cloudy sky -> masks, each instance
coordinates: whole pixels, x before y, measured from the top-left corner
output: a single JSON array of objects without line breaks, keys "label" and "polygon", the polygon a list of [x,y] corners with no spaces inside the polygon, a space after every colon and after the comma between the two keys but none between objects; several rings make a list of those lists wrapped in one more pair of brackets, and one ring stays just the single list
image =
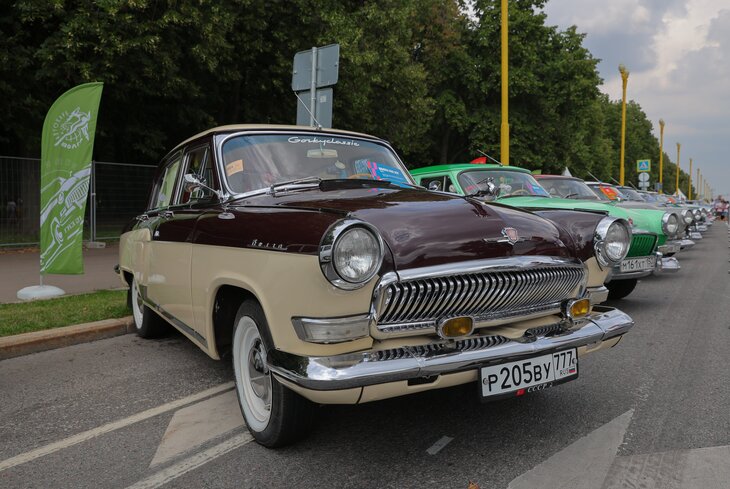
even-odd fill
[{"label": "cloudy sky", "polygon": [[[657,139],[659,135],[659,118],[665,119],[664,148],[672,161],[676,161],[676,143],[681,142],[680,165],[687,172],[689,165],[689,157],[693,158],[693,180],[698,166],[717,194],[730,195],[730,0],[549,0],[545,9],[548,24],[566,27],[576,25],[579,31],[587,34],[585,45],[600,61],[599,70],[604,81],[603,90],[613,99],[621,98],[621,81],[617,66],[622,62],[630,71],[627,96],[640,104],[654,125]],[[651,155],[652,164],[658,164],[658,155]]]}]

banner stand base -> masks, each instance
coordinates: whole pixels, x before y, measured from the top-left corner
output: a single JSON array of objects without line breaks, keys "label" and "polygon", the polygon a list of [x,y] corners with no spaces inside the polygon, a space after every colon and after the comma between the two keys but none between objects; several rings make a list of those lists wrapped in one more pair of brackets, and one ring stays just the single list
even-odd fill
[{"label": "banner stand base", "polygon": [[65,295],[65,291],[58,287],[50,285],[37,285],[23,288],[17,292],[17,298],[26,301],[40,299],[46,299]]},{"label": "banner stand base", "polygon": [[101,249],[106,247],[106,243],[105,242],[95,241],[87,241],[83,243],[86,248],[89,249]]}]

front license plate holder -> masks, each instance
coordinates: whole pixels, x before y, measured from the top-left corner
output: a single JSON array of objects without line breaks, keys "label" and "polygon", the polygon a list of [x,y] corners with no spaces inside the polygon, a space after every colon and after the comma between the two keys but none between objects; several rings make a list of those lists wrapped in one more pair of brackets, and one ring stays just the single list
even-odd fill
[{"label": "front license plate holder", "polygon": [[620,265],[620,271],[623,273],[653,270],[656,265],[656,256],[644,256],[646,257],[628,258],[623,260]]},{"label": "front license plate holder", "polygon": [[479,373],[480,398],[483,403],[501,399],[521,396],[525,394],[543,390],[575,379],[579,376],[577,349],[573,348],[529,358],[480,368]]}]

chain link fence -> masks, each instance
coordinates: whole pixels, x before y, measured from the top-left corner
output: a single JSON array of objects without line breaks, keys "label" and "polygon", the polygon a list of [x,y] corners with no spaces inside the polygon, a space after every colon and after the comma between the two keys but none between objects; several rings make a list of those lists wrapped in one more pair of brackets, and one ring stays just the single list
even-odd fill
[{"label": "chain link fence", "polygon": [[[87,203],[84,224],[84,240],[117,240],[123,227],[130,219],[144,211],[156,166],[125,163],[93,162],[90,183],[90,195]],[[30,246],[38,245],[40,240],[40,159],[0,156],[0,248]]]}]

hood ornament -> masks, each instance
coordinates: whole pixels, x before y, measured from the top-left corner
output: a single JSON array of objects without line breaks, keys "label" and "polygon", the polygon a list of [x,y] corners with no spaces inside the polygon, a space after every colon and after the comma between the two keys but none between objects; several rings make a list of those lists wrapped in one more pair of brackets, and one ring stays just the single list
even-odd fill
[{"label": "hood ornament", "polygon": [[492,238],[484,238],[483,241],[487,243],[509,243],[511,246],[518,242],[526,241],[528,239],[524,237],[520,237],[518,232],[515,228],[509,227],[501,229],[502,237]]}]

